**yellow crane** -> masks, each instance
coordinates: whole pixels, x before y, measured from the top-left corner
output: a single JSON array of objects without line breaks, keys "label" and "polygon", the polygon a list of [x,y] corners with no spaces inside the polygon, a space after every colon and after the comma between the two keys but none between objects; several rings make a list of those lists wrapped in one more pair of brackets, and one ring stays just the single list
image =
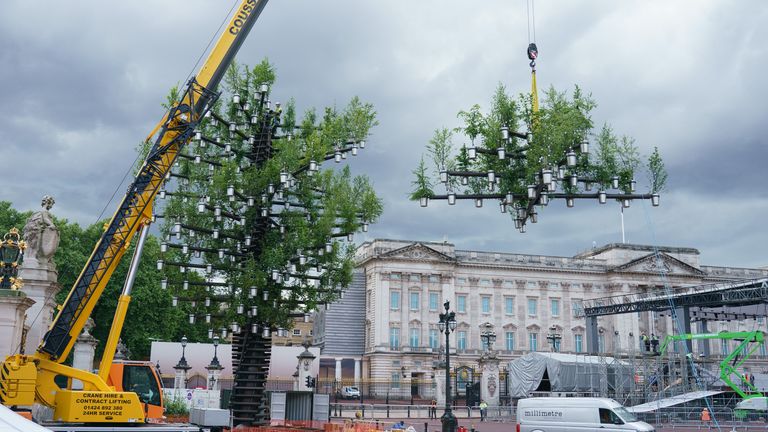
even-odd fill
[{"label": "yellow crane", "polygon": [[[30,355],[18,354],[7,357],[0,368],[0,401],[7,406],[28,406],[38,403],[54,408],[54,421],[84,423],[139,423],[162,417],[162,392],[158,375],[151,363],[133,362],[113,364],[113,358],[130,300],[131,290],[151,218],[154,199],[182,148],[190,141],[199,122],[219,96],[215,90],[268,0],[242,0],[239,6],[196,76],[188,82],[180,100],[168,111],[150,134],[149,139],[154,138],[154,143],[141,168],[109,223],[35,353]],[[113,273],[137,232],[138,240],[127,278],[119,299],[98,374],[73,368],[63,364]],[[73,390],[73,379],[82,382],[82,390]]]}]

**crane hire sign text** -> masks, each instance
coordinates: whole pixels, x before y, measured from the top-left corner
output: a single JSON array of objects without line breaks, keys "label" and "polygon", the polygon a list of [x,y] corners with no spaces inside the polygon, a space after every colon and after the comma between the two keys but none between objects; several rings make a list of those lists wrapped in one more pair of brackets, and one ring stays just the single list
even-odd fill
[{"label": "crane hire sign text", "polygon": [[57,394],[56,412],[53,418],[63,421],[94,422],[108,421],[113,422],[134,422],[143,420],[144,415],[141,403],[135,393],[127,392],[107,392],[61,391]]},{"label": "crane hire sign text", "polygon": [[106,419],[121,417],[125,406],[131,404],[131,400],[127,398],[125,394],[121,393],[83,393],[82,396],[75,399],[75,403],[81,407],[84,416],[91,416],[102,417]]}]

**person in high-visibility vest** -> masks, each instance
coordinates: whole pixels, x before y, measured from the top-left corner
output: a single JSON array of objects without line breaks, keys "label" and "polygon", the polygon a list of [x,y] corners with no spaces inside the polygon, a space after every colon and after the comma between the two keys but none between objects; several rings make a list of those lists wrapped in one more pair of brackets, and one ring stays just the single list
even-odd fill
[{"label": "person in high-visibility vest", "polygon": [[709,411],[708,408],[704,407],[701,413],[701,420],[703,423],[707,423],[711,422],[711,416]]}]

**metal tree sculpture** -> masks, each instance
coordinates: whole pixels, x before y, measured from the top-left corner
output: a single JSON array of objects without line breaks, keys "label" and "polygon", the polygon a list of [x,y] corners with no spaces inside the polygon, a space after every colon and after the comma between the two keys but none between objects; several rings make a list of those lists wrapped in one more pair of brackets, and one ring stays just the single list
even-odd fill
[{"label": "metal tree sculpture", "polygon": [[172,175],[174,190],[159,193],[166,200],[161,251],[166,253],[157,266],[164,271],[163,285],[174,291],[173,301],[188,318],[188,333],[200,339],[218,334],[223,338],[232,336],[235,380],[231,402],[235,424],[260,424],[267,418],[264,389],[269,362],[270,333],[277,328],[291,328],[292,318],[334,301],[351,280],[353,246],[338,239],[351,241],[353,233],[376,221],[383,207],[366,177],[353,177],[347,167],[339,170],[321,169],[323,161],[341,162],[363,149],[370,129],[376,124],[374,108],[354,98],[344,109],[326,108],[321,118],[312,110],[297,124],[293,101],[283,106],[270,100],[270,89],[275,79],[273,68],[265,61],[253,68],[233,66],[227,74],[226,97],[222,97],[199,128],[187,154],[182,154]]}]

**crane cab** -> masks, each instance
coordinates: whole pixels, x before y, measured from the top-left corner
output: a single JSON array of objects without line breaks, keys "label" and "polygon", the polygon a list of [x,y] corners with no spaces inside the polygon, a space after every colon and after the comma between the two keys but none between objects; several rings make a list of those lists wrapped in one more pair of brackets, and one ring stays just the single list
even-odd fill
[{"label": "crane cab", "polygon": [[123,360],[125,361],[115,361],[111,366],[109,375],[107,381],[107,385],[112,386],[118,391],[134,392],[138,395],[139,399],[145,408],[145,413],[146,421],[152,422],[163,419],[163,391],[162,382],[155,365],[150,362]]}]

